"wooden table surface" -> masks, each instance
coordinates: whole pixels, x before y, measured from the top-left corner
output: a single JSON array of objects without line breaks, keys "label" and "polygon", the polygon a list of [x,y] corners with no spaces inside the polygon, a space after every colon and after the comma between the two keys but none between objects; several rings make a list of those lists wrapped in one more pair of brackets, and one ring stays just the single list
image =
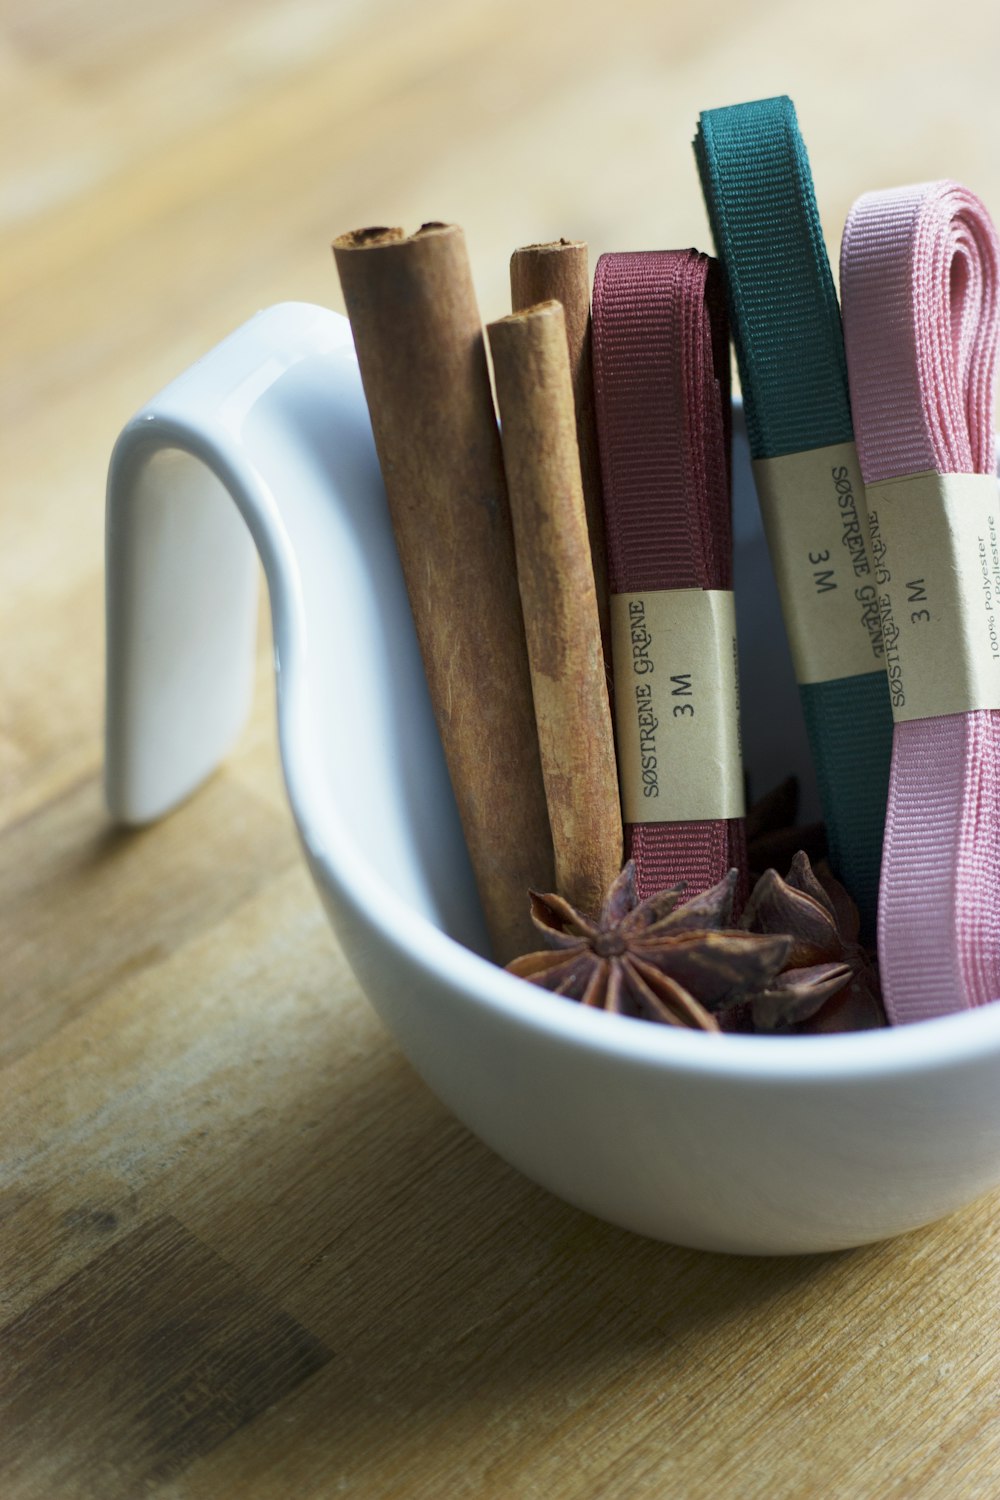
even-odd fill
[{"label": "wooden table surface", "polygon": [[507,255],[516,244],[567,234],[599,251],[707,242],[689,145],[698,108],[787,90],[797,98],[833,251],[852,196],[869,187],[954,174],[1000,209],[996,7],[977,0],[957,11],[943,40],[937,4],[846,0],[819,13],[801,0],[722,0],[710,9],[631,0],[607,7],[565,0],[364,0],[180,0],[160,7],[114,0],[9,0],[0,10],[0,361],[0,615],[5,645],[0,687],[0,926],[2,1177],[0,1181],[0,1495],[5,1500],[136,1497],[594,1497],[992,1497],[1000,1494],[1000,1198],[890,1244],[827,1257],[754,1261],[696,1253],[641,1240],[570,1209],[519,1177],[457,1125],[415,1077],[366,1004],[333,941],[298,853],[277,766],[266,634],[251,729],[222,773],[163,824],[130,834],[110,827],[101,805],[103,476],[113,439],[131,410],[259,307],[288,297],[341,306],[328,240],[358,224],[453,219],[466,225],[484,316],[506,311]]}]

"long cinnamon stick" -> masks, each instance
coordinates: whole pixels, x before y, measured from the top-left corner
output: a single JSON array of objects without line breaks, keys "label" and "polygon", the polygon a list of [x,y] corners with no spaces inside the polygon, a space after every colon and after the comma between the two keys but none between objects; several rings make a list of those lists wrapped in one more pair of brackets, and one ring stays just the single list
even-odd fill
[{"label": "long cinnamon stick", "polygon": [[563,308],[554,300],[488,325],[496,385],[543,774],[555,857],[556,890],[584,911],[595,912],[622,864],[623,836],[615,753],[577,444],[575,414]]},{"label": "long cinnamon stick", "polygon": [[333,247],[354,337],[397,542],[444,749],[496,959],[500,964],[538,943],[528,916],[528,887],[544,889],[552,870],[552,851],[541,771],[501,449],[487,370],[483,333],[462,231],[456,226],[429,223],[409,237],[400,229],[364,229],[337,238]]},{"label": "long cinnamon stick", "polygon": [[587,243],[562,239],[554,242],[525,246],[514,251],[510,264],[512,311],[517,312],[554,298],[564,309],[576,420],[576,427],[583,489],[608,682],[611,672],[610,598],[591,354],[591,311]]}]

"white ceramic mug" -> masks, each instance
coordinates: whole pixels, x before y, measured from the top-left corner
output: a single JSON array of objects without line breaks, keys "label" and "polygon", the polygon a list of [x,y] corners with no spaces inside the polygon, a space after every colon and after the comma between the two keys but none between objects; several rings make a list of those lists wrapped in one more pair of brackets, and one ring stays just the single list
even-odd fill
[{"label": "white ceramic mug", "polygon": [[[427,693],[346,319],[319,307],[285,303],[253,318],[136,414],[117,442],[109,474],[107,548],[108,684],[106,788],[111,814],[132,824],[169,812],[217,766],[242,728],[250,703],[256,606],[256,550],[264,564],[273,618],[281,757],[291,806],[312,875],[343,949],[376,1009],[425,1081],[472,1130],[524,1173],[576,1205],[638,1232],[690,1246],[755,1253],[829,1250],[891,1236],[945,1214],[1000,1182],[1000,1006],[878,1033],[813,1037],[706,1036],[596,1012],[528,986],[486,961],[482,919]],[[737,433],[735,461],[737,592],[744,674],[745,745],[749,772],[761,791],[806,761],[805,737],[753,498],[745,439]]]}]

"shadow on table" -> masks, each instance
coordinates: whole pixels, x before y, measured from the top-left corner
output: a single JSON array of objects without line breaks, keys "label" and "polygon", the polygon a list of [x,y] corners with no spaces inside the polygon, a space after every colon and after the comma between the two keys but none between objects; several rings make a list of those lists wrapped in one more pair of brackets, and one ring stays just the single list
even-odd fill
[{"label": "shadow on table", "polygon": [[[563,1443],[567,1459],[594,1442],[605,1429],[621,1437],[640,1409],[664,1442],[701,1417],[728,1389],[744,1391],[769,1378],[785,1340],[799,1339],[798,1361],[823,1360],[827,1335],[843,1316],[838,1310],[885,1248],[807,1257],[751,1258],[696,1252],[645,1240],[572,1209],[518,1175],[456,1125],[392,1051],[367,1089],[371,1121],[340,1118],[336,1100],[316,1099],[306,1167],[300,1153],[270,1209],[273,1236],[263,1256],[270,1291],[328,1350],[329,1359],[268,1423],[289,1448],[288,1475],[304,1485],[324,1475],[343,1474],[375,1493],[426,1455],[453,1452],[464,1469],[487,1443],[490,1465],[511,1465],[505,1493],[518,1493],[524,1444]],[[234,1221],[232,1238],[216,1244],[221,1253],[262,1273],[261,1244],[241,1252]],[[237,1440],[247,1456],[244,1481],[253,1475],[253,1433]]]}]

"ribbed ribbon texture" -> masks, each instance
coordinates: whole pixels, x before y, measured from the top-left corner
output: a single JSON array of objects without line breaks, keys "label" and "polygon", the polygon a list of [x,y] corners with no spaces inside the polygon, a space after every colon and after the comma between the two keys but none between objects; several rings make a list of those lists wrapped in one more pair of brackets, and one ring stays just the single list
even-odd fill
[{"label": "ribbed ribbon texture", "polygon": [[[945,181],[865,195],[853,206],[842,244],[841,280],[854,419],[863,478],[869,483],[921,473],[993,473],[995,465],[993,422],[998,340],[1000,245],[993,225],[980,199],[955,183]],[[887,1012],[894,1023],[917,1020],[988,1002],[1000,996],[1000,713],[982,711],[903,722],[895,726],[878,925],[880,967]]]},{"label": "ribbed ribbon texture", "polygon": [[[597,264],[593,296],[593,360],[611,593],[694,588],[721,590],[732,589],[731,420],[728,332],[718,264],[696,250],[603,255]],[[711,887],[735,866],[740,874],[740,899],[745,894],[746,854],[743,820],[717,820],[626,825],[626,854],[635,860],[640,898],[683,882],[691,895]]]},{"label": "ribbed ribbon texture", "polygon": [[[791,100],[781,97],[703,112],[694,148],[715,244],[723,266],[752,457],[771,458],[853,440],[840,314],[819,220],[808,159]],[[857,902],[866,931],[874,931],[892,732],[891,709],[885,673],[881,671],[799,687],[828,833],[831,863]]]}]

